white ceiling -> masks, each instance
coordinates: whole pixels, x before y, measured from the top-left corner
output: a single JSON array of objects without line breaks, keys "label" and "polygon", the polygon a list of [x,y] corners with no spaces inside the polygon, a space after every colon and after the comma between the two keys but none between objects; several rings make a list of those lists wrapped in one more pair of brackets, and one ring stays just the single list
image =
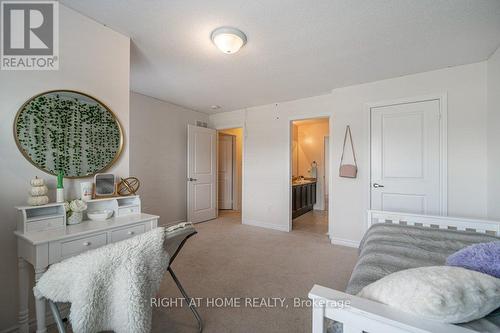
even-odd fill
[{"label": "white ceiling", "polygon": [[[212,113],[324,94],[334,88],[484,60],[488,58],[500,44],[500,0],[246,0],[105,0],[61,0],[62,3],[132,38],[131,63],[131,89],[138,92],[206,113]],[[235,55],[223,54],[211,44],[210,32],[220,26],[235,26],[248,35],[248,44]],[[219,110],[211,110],[210,105],[221,105]]]}]

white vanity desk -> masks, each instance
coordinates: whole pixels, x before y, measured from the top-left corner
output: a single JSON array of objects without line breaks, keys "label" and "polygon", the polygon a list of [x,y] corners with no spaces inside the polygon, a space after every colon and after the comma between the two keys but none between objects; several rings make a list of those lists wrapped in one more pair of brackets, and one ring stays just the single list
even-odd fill
[{"label": "white vanity desk", "polygon": [[[17,240],[19,280],[19,331],[23,333],[29,333],[29,314],[28,305],[29,295],[33,292],[30,287],[28,263],[33,266],[36,282],[48,268],[52,264],[95,248],[132,237],[157,227],[159,216],[141,213],[140,197],[136,196],[90,200],[87,211],[100,210],[105,208],[114,210],[113,218],[103,221],[85,221],[79,224],[66,226],[66,219],[63,204],[51,204],[40,206],[17,207],[19,214],[17,229],[15,233]],[[46,301],[35,300],[37,326],[36,333],[46,333]]]}]

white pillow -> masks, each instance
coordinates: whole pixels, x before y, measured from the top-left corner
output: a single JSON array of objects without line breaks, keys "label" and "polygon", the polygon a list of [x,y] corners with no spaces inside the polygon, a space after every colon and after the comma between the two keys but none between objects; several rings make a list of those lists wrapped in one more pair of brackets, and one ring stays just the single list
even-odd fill
[{"label": "white pillow", "polygon": [[432,266],[405,270],[393,273],[363,288],[358,296],[366,298],[383,303],[409,313],[445,323],[463,323],[484,317],[500,306],[500,279],[486,274],[458,267],[438,266]]}]

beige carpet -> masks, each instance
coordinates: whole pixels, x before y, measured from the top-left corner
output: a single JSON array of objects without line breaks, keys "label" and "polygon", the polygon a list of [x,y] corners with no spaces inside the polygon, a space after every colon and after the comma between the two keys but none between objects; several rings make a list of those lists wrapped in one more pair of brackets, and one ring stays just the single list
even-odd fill
[{"label": "beige carpet", "polygon": [[[325,235],[299,231],[288,233],[243,225],[239,222],[239,215],[235,213],[223,213],[219,219],[195,225],[199,233],[189,240],[173,265],[173,269],[191,297],[202,297],[201,306],[198,310],[204,321],[205,333],[238,332],[311,332],[311,309],[306,307],[294,308],[293,297],[307,298],[307,294],[314,283],[342,290],[345,288],[357,256],[355,249],[331,245]],[[154,309],[153,324],[153,332],[196,332],[196,321],[186,305],[182,307],[162,307]],[[288,309],[280,307],[270,308],[253,308],[245,305],[245,299],[255,297],[286,297],[285,305]],[[207,299],[219,298],[235,297],[241,301],[240,308],[206,306]],[[168,274],[164,279],[160,292],[160,297],[175,298],[181,296]]]}]

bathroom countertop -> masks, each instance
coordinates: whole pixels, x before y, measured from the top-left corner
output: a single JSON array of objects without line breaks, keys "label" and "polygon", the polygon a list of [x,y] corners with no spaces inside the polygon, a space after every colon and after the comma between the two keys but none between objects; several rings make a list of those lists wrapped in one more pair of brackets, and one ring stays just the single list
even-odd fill
[{"label": "bathroom countertop", "polygon": [[305,185],[315,183],[318,181],[315,179],[306,179],[298,181],[293,181],[292,183],[292,187],[293,186]]}]

